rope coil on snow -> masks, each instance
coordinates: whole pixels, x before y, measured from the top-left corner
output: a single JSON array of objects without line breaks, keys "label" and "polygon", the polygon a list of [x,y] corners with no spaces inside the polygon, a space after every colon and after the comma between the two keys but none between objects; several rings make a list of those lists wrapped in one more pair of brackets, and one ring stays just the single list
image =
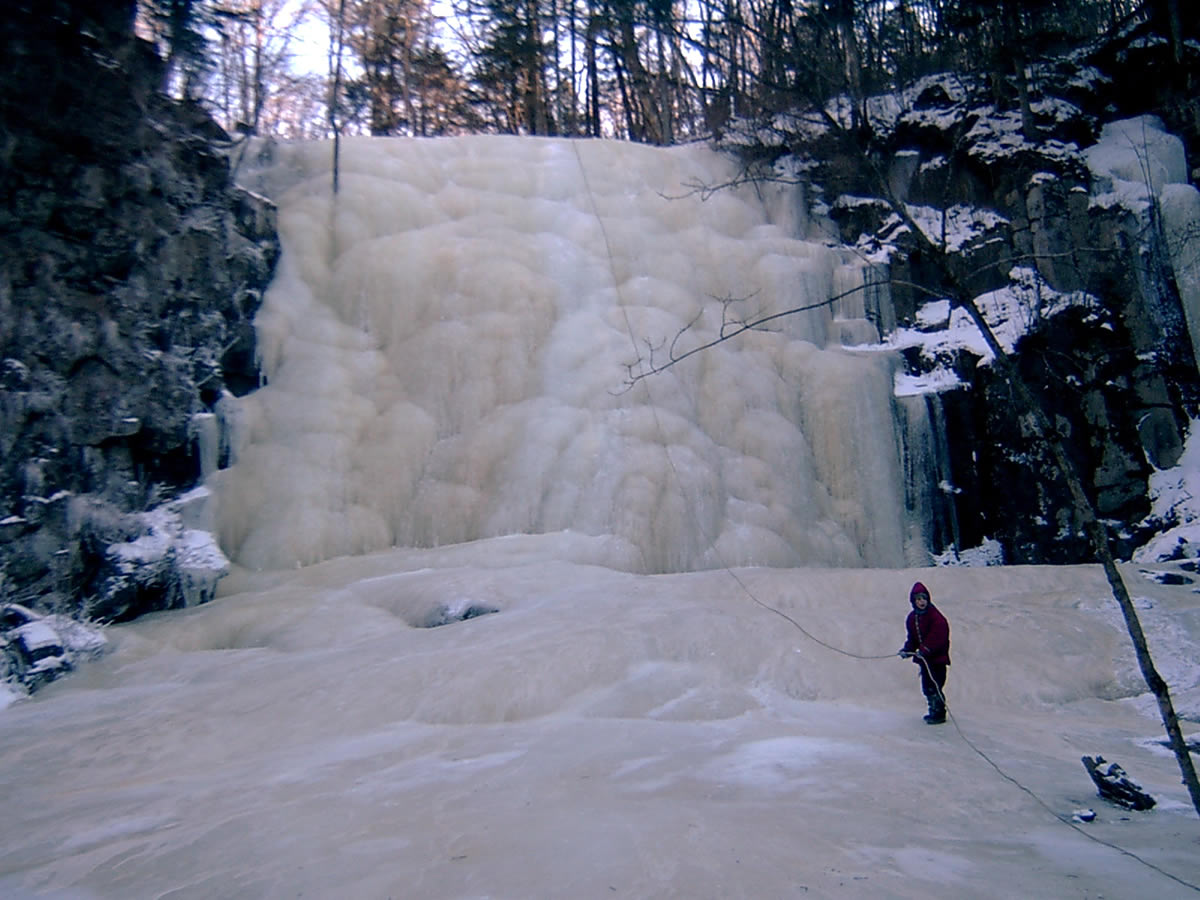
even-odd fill
[{"label": "rope coil on snow", "polygon": [[[707,535],[683,489],[683,481],[675,464],[647,381],[645,387],[650,400],[649,406],[662,443],[664,455],[678,485],[686,508],[698,534],[702,535],[721,567],[753,603],[785,620],[811,641],[835,653],[859,660],[879,660],[896,658],[894,653],[876,655],[855,653],[828,643],[809,632],[792,616],[758,598],[750,588],[724,560],[715,541]],[[1002,777],[1026,794],[1058,821],[1090,840],[1114,850],[1183,886],[1200,893],[1200,886],[1180,878],[1126,849],[1089,833],[1058,813],[1032,790],[1006,772],[966,736],[947,706],[946,713],[957,734],[967,746]],[[621,299],[621,288],[614,263],[612,247],[603,218],[600,214],[576,140],[570,141],[592,208],[592,214],[600,228],[611,275],[628,334],[636,357],[640,356],[637,340],[628,311]],[[927,660],[916,656],[926,673],[930,674]],[[945,707],[945,696],[934,681],[940,699]]]}]

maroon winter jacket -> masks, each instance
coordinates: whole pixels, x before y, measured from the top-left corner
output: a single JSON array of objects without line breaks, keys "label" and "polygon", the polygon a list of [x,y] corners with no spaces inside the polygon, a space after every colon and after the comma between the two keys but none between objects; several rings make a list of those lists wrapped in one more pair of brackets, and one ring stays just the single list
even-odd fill
[{"label": "maroon winter jacket", "polygon": [[[950,631],[948,622],[930,600],[924,611],[918,612],[914,604],[906,620],[907,639],[903,648],[907,652],[920,652],[928,662],[950,666]],[[917,585],[912,592],[916,593]],[[918,665],[920,660],[914,660]]]}]

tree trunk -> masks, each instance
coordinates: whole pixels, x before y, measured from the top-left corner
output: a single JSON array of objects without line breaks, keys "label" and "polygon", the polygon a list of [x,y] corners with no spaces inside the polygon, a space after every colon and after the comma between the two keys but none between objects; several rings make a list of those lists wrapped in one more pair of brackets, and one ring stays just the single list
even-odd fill
[{"label": "tree trunk", "polygon": [[265,69],[263,56],[266,42],[265,26],[261,1],[253,5],[254,27],[253,76],[253,103],[247,123],[251,134],[257,134],[262,110],[266,99]]},{"label": "tree trunk", "polygon": [[672,113],[674,98],[672,89],[671,65],[663,32],[660,28],[656,34],[656,45],[659,69],[656,80],[658,86],[656,107],[659,117],[658,128],[662,144],[667,145],[673,144],[675,139],[674,118]]},{"label": "tree trunk", "polygon": [[330,66],[333,71],[333,80],[329,96],[329,119],[333,137],[332,174],[332,192],[336,197],[339,187],[340,138],[341,124],[338,116],[339,96],[341,89],[342,67],[342,58],[344,43],[345,0],[338,0],[336,19],[331,28]]},{"label": "tree trunk", "polygon": [[1031,107],[1027,74],[1027,57],[1024,49],[1025,29],[1015,0],[1006,0],[1003,4],[1004,26],[1003,40],[1005,49],[998,48],[998,52],[1010,54],[1018,97],[1018,101],[1022,122],[1022,131],[1026,139],[1032,142],[1040,141],[1040,130],[1036,124]]},{"label": "tree trunk", "polygon": [[527,12],[527,36],[529,57],[527,61],[527,76],[529,80],[527,88],[527,124],[533,134],[544,135],[548,133],[548,126],[544,93],[544,76],[537,0],[528,0],[526,8]]},{"label": "tree trunk", "polygon": [[1112,554],[1105,527],[1097,516],[1093,505],[1084,488],[1083,482],[1058,433],[1051,424],[1043,408],[1002,350],[990,328],[973,302],[969,299],[961,304],[984,335],[1008,383],[1014,387],[1021,404],[1034,420],[1036,429],[1051,451],[1072,495],[1076,512],[1082,518],[1113,594],[1121,609],[1143,678],[1155,696],[1162,721],[1196,812],[1200,815],[1200,783],[1173,707],[1168,685],[1156,670],[1135,607]]},{"label": "tree trunk", "polygon": [[406,20],[403,40],[401,46],[401,99],[408,122],[408,134],[419,135],[423,130],[423,123],[419,122],[412,84],[415,70],[413,50],[418,31],[415,20],[411,17]]},{"label": "tree trunk", "polygon": [[636,104],[640,126],[640,139],[650,143],[661,145],[666,142],[662,127],[661,114],[656,101],[654,87],[642,62],[631,17],[626,10],[619,20],[620,42],[619,46],[621,59],[629,76],[629,94],[632,103]]},{"label": "tree trunk", "polygon": [[613,53],[614,71],[622,107],[625,112],[628,140],[640,141],[642,136],[641,125],[636,114],[634,102],[629,93],[621,64],[620,56],[614,47]]},{"label": "tree trunk", "polygon": [[861,109],[865,104],[861,82],[861,59],[860,50],[855,32],[854,7],[852,0],[838,0],[835,10],[836,19],[835,28],[837,41],[840,46],[843,62],[843,74],[846,90],[850,100],[851,126],[852,133],[858,133],[861,120]]},{"label": "tree trunk", "polygon": [[1182,65],[1183,51],[1183,34],[1179,0],[1166,0],[1166,12],[1174,64],[1178,66]]},{"label": "tree trunk", "polygon": [[588,88],[587,113],[588,133],[593,137],[601,137],[598,63],[597,58],[597,19],[592,15],[589,19],[586,33],[585,48]]}]

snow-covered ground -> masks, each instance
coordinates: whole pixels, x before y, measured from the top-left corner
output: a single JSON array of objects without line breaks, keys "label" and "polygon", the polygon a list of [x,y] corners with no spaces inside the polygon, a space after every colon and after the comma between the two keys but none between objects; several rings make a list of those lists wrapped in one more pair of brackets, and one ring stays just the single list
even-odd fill
[{"label": "snow-covered ground", "polygon": [[[1103,579],[1094,567],[948,568],[913,570],[752,569],[644,577],[606,568],[603,543],[561,533],[340,559],[285,574],[231,574],[214,603],[110,628],[111,654],[5,711],[0,723],[0,896],[81,898],[188,897],[524,898],[537,897],[1187,897],[1200,885],[1200,826],[1180,780]],[[1157,659],[1193,735],[1200,715],[1200,608],[1193,585],[1159,585],[1126,568]],[[925,581],[952,624],[951,723],[927,727],[914,665],[896,658],[911,581]],[[1150,812],[1127,812],[1098,799],[1079,758],[1099,754],[1118,763],[1159,802]],[[434,628],[418,627],[471,609],[497,611]],[[1098,813],[1089,825],[1070,820],[1085,807]]]}]

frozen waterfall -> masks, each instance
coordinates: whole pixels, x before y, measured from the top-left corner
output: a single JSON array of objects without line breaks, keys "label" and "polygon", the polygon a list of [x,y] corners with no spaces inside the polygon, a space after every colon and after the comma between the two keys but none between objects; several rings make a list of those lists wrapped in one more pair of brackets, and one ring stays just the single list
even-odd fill
[{"label": "frozen waterfall", "polygon": [[[215,475],[222,545],[241,565],[275,569],[394,546],[427,547],[511,534],[567,532],[594,543],[605,564],[639,572],[668,572],[727,565],[896,567],[927,560],[921,517],[907,514],[903,429],[913,428],[892,397],[894,357],[842,349],[874,332],[864,315],[862,262],[847,250],[798,239],[768,212],[789,206],[781,186],[696,190],[729,181],[737,172],[731,161],[700,145],[662,149],[625,143],[488,136],[437,140],[353,139],[342,144],[339,194],[330,193],[330,144],[310,143],[270,146],[244,181],[277,201],[284,254],[257,321],[266,385],[224,413],[236,426],[235,464]],[[714,339],[725,323],[820,302],[843,293],[846,298],[739,337],[629,387],[630,370]]]}]

